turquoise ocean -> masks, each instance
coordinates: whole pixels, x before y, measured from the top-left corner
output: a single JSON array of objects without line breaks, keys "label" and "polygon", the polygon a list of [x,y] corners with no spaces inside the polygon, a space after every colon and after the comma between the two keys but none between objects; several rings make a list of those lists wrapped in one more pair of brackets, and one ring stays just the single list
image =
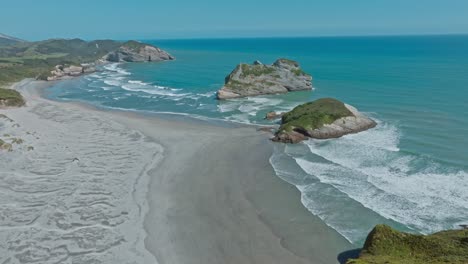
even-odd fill
[{"label": "turquoise ocean", "polygon": [[[154,113],[162,113],[191,118],[263,125],[270,125],[275,122],[263,120],[268,111],[287,111],[301,103],[324,97],[334,97],[354,106],[379,122],[375,129],[333,140],[312,140],[296,145],[277,144],[270,161],[278,176],[297,187],[302,194],[301,201],[307,209],[356,245],[362,244],[368,232],[375,224],[385,223],[402,230],[420,233],[427,233],[454,228],[468,220],[468,36],[391,36],[383,37],[272,38],[250,39],[150,40],[145,40],[168,51],[178,59],[174,61],[158,63],[112,64],[103,66],[102,71],[75,79],[58,83],[47,90],[46,95],[52,99],[86,102],[100,107]],[[224,79],[238,63],[250,63],[256,60],[269,64],[282,57],[297,60],[305,71],[313,76],[313,91],[221,101],[215,100],[215,92],[224,84]]]}]

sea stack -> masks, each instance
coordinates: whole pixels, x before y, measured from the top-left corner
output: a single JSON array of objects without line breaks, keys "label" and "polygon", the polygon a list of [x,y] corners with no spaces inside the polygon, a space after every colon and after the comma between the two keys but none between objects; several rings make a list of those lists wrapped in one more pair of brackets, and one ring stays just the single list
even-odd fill
[{"label": "sea stack", "polygon": [[332,98],[323,98],[315,101],[300,105],[282,116],[281,125],[275,136],[272,140],[277,142],[292,143],[297,143],[308,138],[325,139],[342,137],[347,134],[356,133],[372,128],[376,126],[376,122],[361,113],[355,108],[340,101]]},{"label": "sea stack", "polygon": [[291,91],[312,90],[312,77],[301,69],[297,62],[287,59],[279,59],[271,65],[267,65],[263,64],[259,61],[255,61],[252,65],[246,64],[239,64],[225,79],[225,84],[217,93],[217,99],[229,99],[236,98],[269,94],[275,94],[286,93]]}]

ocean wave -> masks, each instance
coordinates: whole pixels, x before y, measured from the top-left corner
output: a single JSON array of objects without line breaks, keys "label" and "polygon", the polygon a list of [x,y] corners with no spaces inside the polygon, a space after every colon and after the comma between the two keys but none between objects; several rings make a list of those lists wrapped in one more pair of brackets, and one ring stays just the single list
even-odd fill
[{"label": "ocean wave", "polygon": [[119,67],[120,63],[111,63],[113,64],[109,64],[102,67],[107,70],[112,72],[116,72],[122,75],[131,75],[131,73]]},{"label": "ocean wave", "polygon": [[122,86],[122,82],[118,80],[114,79],[105,79],[107,80],[102,81],[106,84],[111,86],[120,87]]},{"label": "ocean wave", "polygon": [[[388,219],[422,233],[429,233],[454,227],[461,221],[468,218],[468,173],[462,170],[450,169],[443,165],[422,156],[410,155],[399,151],[399,143],[400,133],[397,127],[379,121],[378,128],[332,140],[310,140],[304,143],[307,149],[296,152],[287,153],[306,174],[300,179],[289,178],[302,193],[303,204],[313,213],[319,216],[328,224],[352,241],[361,241],[365,232],[378,222],[367,220],[363,215],[375,213],[383,217],[380,221]],[[363,213],[346,214],[345,203],[356,210],[360,209]],[[288,171],[275,164],[278,175]],[[328,196],[328,200],[316,196],[317,193],[324,196]],[[370,210],[363,211],[361,206]],[[324,185],[331,186],[327,190]],[[343,213],[338,214],[332,210]]]},{"label": "ocean wave", "polygon": [[134,84],[128,83],[130,84],[125,84],[121,86],[121,88],[128,91],[137,92],[142,92],[150,94],[155,95],[170,97],[184,97],[190,94],[188,93],[177,93],[163,87],[162,88],[155,86],[144,85],[138,84]]}]

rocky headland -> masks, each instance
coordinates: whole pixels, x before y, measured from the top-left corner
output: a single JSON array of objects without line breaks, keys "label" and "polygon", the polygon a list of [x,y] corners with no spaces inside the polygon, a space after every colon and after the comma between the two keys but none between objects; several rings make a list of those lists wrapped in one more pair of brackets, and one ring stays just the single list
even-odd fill
[{"label": "rocky headland", "polygon": [[50,81],[60,80],[78,76],[96,71],[96,65],[114,62],[155,62],[175,59],[174,57],[165,51],[157,47],[147,44],[135,41],[128,41],[121,45],[116,49],[109,52],[102,57],[90,62],[77,64],[62,64],[56,65],[52,71],[40,75],[38,79]]},{"label": "rocky headland", "polygon": [[135,41],[128,41],[121,46],[115,51],[109,53],[103,57],[103,60],[109,62],[153,62],[169,60],[174,60],[174,57],[165,51],[157,47],[147,44]]},{"label": "rocky headland", "polygon": [[308,138],[325,139],[334,138],[338,138],[347,134],[356,133],[372,128],[376,126],[376,122],[362,114],[355,108],[351,106],[332,98],[323,98],[315,101],[300,105],[282,116],[280,127],[272,140],[277,142],[292,143],[297,143]]},{"label": "rocky headland", "polygon": [[286,93],[291,91],[312,90],[312,77],[301,69],[299,65],[296,61],[285,59],[279,59],[271,65],[265,65],[258,61],[254,62],[252,65],[246,64],[239,64],[225,79],[225,84],[217,93],[217,99],[229,99],[236,98],[269,94],[275,94]]},{"label": "rocky headland", "polygon": [[452,230],[439,232],[431,235],[417,235],[400,232],[385,225],[378,225],[372,230],[368,236],[358,259],[347,260],[347,264],[378,264],[382,263],[409,264],[437,264],[448,263],[457,264],[468,263],[468,230]]}]

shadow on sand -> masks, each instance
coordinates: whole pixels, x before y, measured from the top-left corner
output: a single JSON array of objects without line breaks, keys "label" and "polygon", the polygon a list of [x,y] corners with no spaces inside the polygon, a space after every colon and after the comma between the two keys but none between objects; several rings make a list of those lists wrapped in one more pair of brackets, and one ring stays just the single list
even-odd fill
[{"label": "shadow on sand", "polygon": [[346,264],[347,260],[350,259],[354,259],[359,257],[359,254],[361,250],[361,248],[357,248],[359,249],[356,249],[345,251],[341,253],[337,256],[337,259],[340,264]]}]

